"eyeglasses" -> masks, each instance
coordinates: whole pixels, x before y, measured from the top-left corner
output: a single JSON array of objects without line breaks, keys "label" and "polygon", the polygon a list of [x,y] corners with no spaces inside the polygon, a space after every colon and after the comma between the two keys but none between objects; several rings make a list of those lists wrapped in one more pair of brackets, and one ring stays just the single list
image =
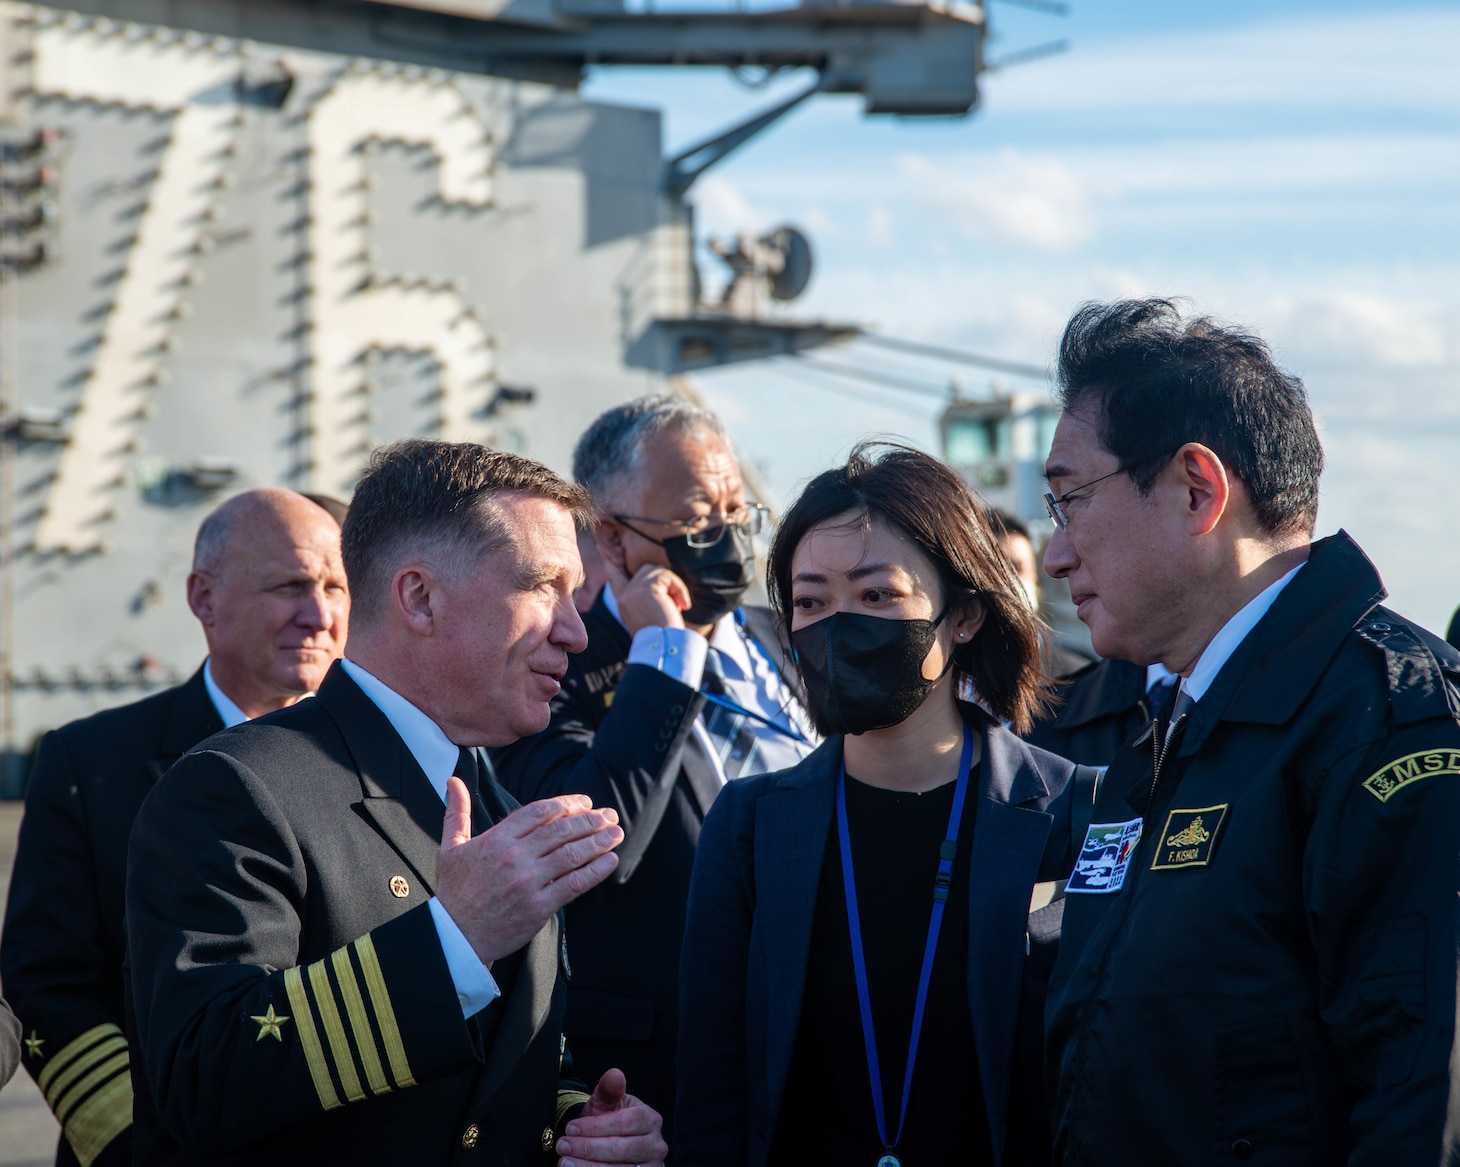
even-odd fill
[{"label": "eyeglasses", "polygon": [[[765,528],[768,508],[758,503],[750,503],[722,515],[697,515],[690,519],[670,519],[612,513],[611,518],[628,526],[632,522],[654,523],[675,528],[685,536],[688,546],[696,548],[708,548],[717,545],[723,538],[727,529],[732,526],[742,528],[751,536],[761,534]],[[630,526],[631,530],[652,542],[659,543],[663,542]]]},{"label": "eyeglasses", "polygon": [[1077,494],[1111,477],[1125,472],[1124,466],[1105,475],[1073,488],[1057,498],[1050,492],[1045,492],[1043,498],[1049,517],[1058,530],[1067,530],[1071,519],[1063,506]]}]

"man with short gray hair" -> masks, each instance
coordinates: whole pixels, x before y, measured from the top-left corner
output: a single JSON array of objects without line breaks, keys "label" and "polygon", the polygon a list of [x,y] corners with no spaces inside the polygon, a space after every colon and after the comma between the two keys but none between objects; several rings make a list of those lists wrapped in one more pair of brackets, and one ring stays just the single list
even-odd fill
[{"label": "man with short gray hair", "polygon": [[124,1000],[123,884],[128,840],[137,810],[159,777],[184,752],[226,727],[293,704],[314,690],[344,648],[350,603],[340,553],[340,527],[326,511],[294,491],[266,487],[235,495],[208,515],[199,528],[185,595],[206,639],[209,656],[189,681],[121,708],[105,711],[55,730],[42,739],[27,794],[0,956],[6,992],[25,1027],[24,1061],[63,1128],[56,1163],[109,1167],[133,1160],[133,1101]]},{"label": "man with short gray hair", "polygon": [[771,612],[739,603],[754,578],[752,538],[762,528],[765,508],[748,501],[728,435],[714,413],[681,398],[651,395],[607,411],[581,437],[574,456],[574,476],[591,491],[599,514],[594,536],[609,580],[585,619],[589,648],[571,663],[546,731],[493,753],[503,783],[520,799],[582,793],[615,810],[626,837],[611,879],[567,908],[572,974],[565,1033],[581,1070],[621,1065],[666,1114],[672,1113],[679,957],[691,869],[703,817],[726,780],[793,765],[810,750],[815,737],[798,698],[799,688]]},{"label": "man with short gray hair", "polygon": [[138,1160],[150,1163],[444,1163],[467,1151],[495,1164],[528,1165],[559,1155],[591,1163],[659,1164],[666,1152],[655,1111],[627,1094],[623,1073],[604,1072],[590,1096],[561,1081],[565,965],[557,911],[613,873],[622,836],[614,811],[568,795],[517,807],[480,767],[478,746],[501,746],[544,728],[568,660],[586,641],[571,595],[581,580],[575,526],[589,518],[587,494],[532,460],[475,445],[413,439],[378,450],[354,494],[343,531],[343,555],[354,601],[350,654],[325,676],[315,700],[222,733],[180,761],[154,790],[136,819],[127,872],[127,936],[141,1075],[157,1120],[138,1124]]}]

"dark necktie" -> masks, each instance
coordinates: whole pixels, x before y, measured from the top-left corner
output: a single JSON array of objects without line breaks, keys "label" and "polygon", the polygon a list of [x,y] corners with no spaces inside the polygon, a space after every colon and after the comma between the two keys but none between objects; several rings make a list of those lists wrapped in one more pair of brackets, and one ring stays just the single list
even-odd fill
[{"label": "dark necktie", "polygon": [[[733,779],[742,772],[757,742],[755,727],[750,718],[714,702],[707,702],[701,714],[704,725],[718,752],[722,768],[727,779]],[[707,651],[701,685],[703,692],[724,698],[738,704],[728,685],[720,652],[711,646]]]},{"label": "dark necktie", "polygon": [[[476,836],[494,824],[480,795],[481,771],[476,751],[459,746],[458,759],[454,774],[465,783],[472,797],[472,835]],[[483,1029],[484,1040],[489,1043],[500,1022],[502,1012],[515,984],[522,961],[521,953],[517,952],[499,959],[492,966],[491,972],[503,997],[484,1014],[478,1016]]]},{"label": "dark necktie", "polygon": [[1147,703],[1153,720],[1163,720],[1169,711],[1169,705],[1178,687],[1179,678],[1173,675],[1157,680],[1147,691]]},{"label": "dark necktie", "polygon": [[472,812],[472,834],[475,836],[490,827],[492,823],[480,794],[481,776],[476,751],[459,746],[458,760],[454,773],[466,785],[471,796]]}]

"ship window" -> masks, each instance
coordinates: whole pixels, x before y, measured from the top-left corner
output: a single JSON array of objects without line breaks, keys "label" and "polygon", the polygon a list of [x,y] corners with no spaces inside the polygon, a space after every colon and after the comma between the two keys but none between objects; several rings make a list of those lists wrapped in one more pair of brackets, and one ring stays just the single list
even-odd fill
[{"label": "ship window", "polygon": [[1011,456],[1011,429],[1009,417],[968,417],[952,419],[947,424],[945,447],[945,460],[952,465],[973,465],[993,459],[1005,459]]}]

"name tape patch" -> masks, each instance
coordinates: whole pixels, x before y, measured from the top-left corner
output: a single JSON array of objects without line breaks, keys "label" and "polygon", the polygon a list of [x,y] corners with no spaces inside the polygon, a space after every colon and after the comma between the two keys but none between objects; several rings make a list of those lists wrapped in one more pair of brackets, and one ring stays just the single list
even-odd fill
[{"label": "name tape patch", "polygon": [[1364,781],[1362,785],[1381,802],[1386,802],[1401,789],[1420,779],[1441,775],[1460,775],[1460,749],[1438,749],[1413,753],[1390,763]]},{"label": "name tape patch", "polygon": [[1160,870],[1207,866],[1228,812],[1229,803],[1193,809],[1176,809],[1171,811],[1151,864],[1151,870]]},{"label": "name tape patch", "polygon": [[1133,852],[1140,837],[1143,819],[1138,818],[1121,823],[1090,824],[1079,855],[1065,889],[1066,893],[1109,894],[1119,891],[1123,885]]}]

